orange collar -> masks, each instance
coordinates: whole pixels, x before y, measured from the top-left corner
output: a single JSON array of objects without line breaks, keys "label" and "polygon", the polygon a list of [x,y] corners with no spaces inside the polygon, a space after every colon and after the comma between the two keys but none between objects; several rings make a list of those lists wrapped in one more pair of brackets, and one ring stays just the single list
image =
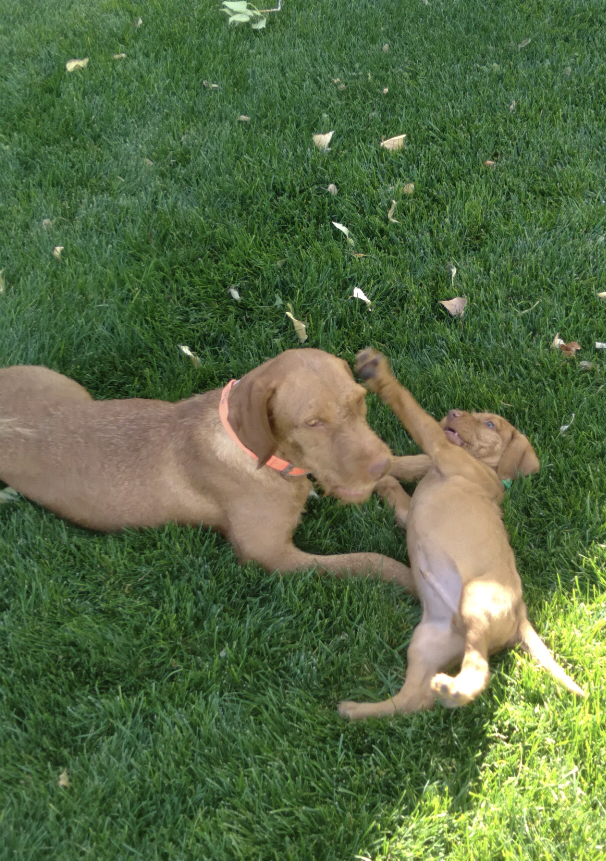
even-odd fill
[{"label": "orange collar", "polygon": [[[219,414],[222,424],[228,435],[239,447],[251,457],[258,461],[257,456],[243,444],[236,434],[228,420],[229,410],[228,404],[230,390],[237,381],[233,379],[226,385],[222,391],[219,408]],[[275,456],[271,456],[265,465],[280,472],[283,476],[303,476],[308,474],[308,471],[295,467],[287,461]]]}]

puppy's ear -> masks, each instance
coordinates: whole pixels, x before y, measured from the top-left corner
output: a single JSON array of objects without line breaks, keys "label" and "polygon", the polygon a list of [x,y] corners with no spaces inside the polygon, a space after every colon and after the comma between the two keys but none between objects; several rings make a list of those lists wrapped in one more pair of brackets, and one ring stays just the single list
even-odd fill
[{"label": "puppy's ear", "polygon": [[275,452],[277,445],[270,423],[270,401],[277,388],[275,380],[269,369],[265,365],[247,374],[232,387],[229,398],[229,407],[228,420],[240,441],[258,457],[258,468],[263,466]]},{"label": "puppy's ear", "polygon": [[540,462],[529,441],[523,434],[515,429],[510,442],[504,451],[496,471],[500,479],[515,479],[517,475],[527,475],[533,473],[538,472],[540,468]]}]

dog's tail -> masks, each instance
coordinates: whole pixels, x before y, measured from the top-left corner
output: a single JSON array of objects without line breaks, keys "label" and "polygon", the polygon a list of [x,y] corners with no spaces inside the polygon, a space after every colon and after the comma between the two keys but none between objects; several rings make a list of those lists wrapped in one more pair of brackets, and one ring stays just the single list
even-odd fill
[{"label": "dog's tail", "polygon": [[543,642],[527,618],[523,618],[519,628],[520,642],[523,648],[538,661],[538,663],[571,692],[581,697],[586,697],[587,695],[567,674],[562,667],[560,667],[547,647]]}]

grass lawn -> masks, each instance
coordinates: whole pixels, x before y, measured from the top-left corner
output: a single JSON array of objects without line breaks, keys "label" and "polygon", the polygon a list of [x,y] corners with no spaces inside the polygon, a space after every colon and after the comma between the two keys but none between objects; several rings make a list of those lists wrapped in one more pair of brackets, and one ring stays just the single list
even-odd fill
[{"label": "grass lawn", "polygon": [[[504,508],[533,624],[589,697],[579,703],[518,651],[493,658],[493,683],[469,708],[350,725],[339,718],[335,705],[340,698],[382,698],[402,685],[406,647],[420,611],[416,602],[383,583],[305,574],[282,578],[236,563],[230,545],[206,530],[176,527],[100,536],[69,525],[24,499],[0,506],[0,860],[251,861],[598,859],[606,846],[606,724],[604,714],[606,546],[606,354],[594,346],[606,337],[606,213],[606,13],[600,0],[465,0],[288,0],[263,31],[229,26],[217,3],[156,0],[4,0],[0,6],[0,364],[41,363],[72,376],[98,397],[157,397],[175,400],[220,385],[298,342],[286,309],[307,325],[308,344],[352,359],[367,344],[386,351],[398,376],[437,417],[453,407],[500,412],[529,436],[542,460],[542,473],[515,483]],[[405,558],[405,538],[376,498],[356,508],[326,498],[311,500],[296,542],[319,553],[371,550]],[[369,397],[369,422],[399,454],[415,449],[389,410]],[[438,301],[458,296],[469,299],[464,318],[451,318]],[[549,347],[556,333],[583,346],[573,359]],[[319,152],[311,135],[333,130],[330,152]],[[379,142],[406,132],[405,148],[390,153]],[[177,349],[186,344],[201,358],[198,369]],[[86,57],[89,67],[69,73],[65,61]],[[372,300],[372,312],[351,294],[356,286]],[[349,228],[353,248],[331,220]]]}]

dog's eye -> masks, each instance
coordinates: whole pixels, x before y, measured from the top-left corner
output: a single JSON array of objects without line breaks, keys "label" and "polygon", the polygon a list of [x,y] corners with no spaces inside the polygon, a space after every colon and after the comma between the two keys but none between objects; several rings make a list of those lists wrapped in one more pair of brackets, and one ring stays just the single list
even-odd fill
[{"label": "dog's eye", "polygon": [[312,427],[318,427],[322,425],[323,423],[321,420],[317,419],[311,419],[313,420],[309,420],[306,422],[307,426]]},{"label": "dog's eye", "polygon": [[495,424],[491,421],[486,421],[485,424],[488,428],[494,429],[495,428]]}]

